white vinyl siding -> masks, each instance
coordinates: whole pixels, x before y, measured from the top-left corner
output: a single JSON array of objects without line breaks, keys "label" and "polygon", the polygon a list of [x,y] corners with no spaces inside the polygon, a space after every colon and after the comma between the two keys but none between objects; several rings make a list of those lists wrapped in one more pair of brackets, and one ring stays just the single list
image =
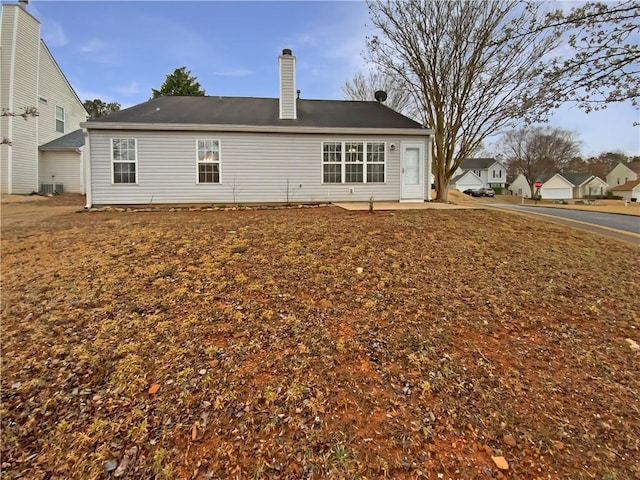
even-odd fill
[{"label": "white vinyl siding", "polygon": [[[368,201],[372,195],[376,201],[398,201],[400,194],[400,148],[391,151],[387,146],[391,143],[399,145],[404,141],[423,143],[426,152],[427,138],[396,135],[345,135],[335,141],[381,143],[385,143],[385,183],[322,183],[322,145],[335,140],[325,134],[297,134],[187,131],[183,132],[136,131],[137,185],[112,185],[111,138],[127,138],[123,131],[105,130],[90,130],[91,160],[90,178],[93,205],[167,203],[229,203],[235,201],[239,203],[272,203],[300,202]],[[194,157],[197,139],[218,139],[222,148],[222,182],[213,188],[204,188],[197,183]]]},{"label": "white vinyl siding", "polygon": [[135,138],[112,138],[111,141],[112,184],[137,184],[137,177],[138,173],[137,162],[137,142]]},{"label": "white vinyl siding", "polygon": [[386,144],[382,142],[322,142],[322,183],[345,183],[349,184],[380,183],[385,183],[386,157]]},{"label": "white vinyl siding", "polygon": [[39,166],[39,184],[62,184],[64,193],[83,193],[81,174],[82,163],[81,160],[81,154],[74,150],[65,150],[63,151],[49,151],[41,152]]},{"label": "white vinyl siding", "polygon": [[197,183],[206,184],[217,183],[221,183],[221,173],[220,169],[221,165],[220,141],[209,139],[198,139],[196,142],[197,157],[196,161],[197,165]]}]

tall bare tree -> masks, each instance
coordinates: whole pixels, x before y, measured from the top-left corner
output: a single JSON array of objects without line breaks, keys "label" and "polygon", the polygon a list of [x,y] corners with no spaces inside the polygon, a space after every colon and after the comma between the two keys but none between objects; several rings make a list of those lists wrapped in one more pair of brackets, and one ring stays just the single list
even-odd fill
[{"label": "tall bare tree", "polygon": [[590,2],[565,12],[558,10],[548,13],[543,24],[536,30],[546,30],[563,31],[567,41],[563,46],[563,55],[553,59],[550,64],[543,66],[547,79],[552,102],[558,100],[574,102],[587,112],[604,108],[611,102],[629,101],[637,107],[640,94],[640,3],[636,0],[626,0],[619,2]]},{"label": "tall bare tree", "polygon": [[557,128],[538,126],[527,126],[519,129],[508,131],[502,135],[496,147],[504,159],[509,172],[513,175],[524,174],[533,194],[533,184],[539,176],[545,173],[556,173],[575,166],[576,160],[580,155],[580,146],[573,132]]},{"label": "tall bare tree", "polygon": [[415,119],[420,118],[419,112],[417,111],[415,102],[411,94],[411,90],[407,88],[402,78],[393,75],[393,72],[382,72],[378,70],[370,70],[366,75],[360,71],[356,72],[351,80],[346,81],[342,88],[345,98],[349,100],[368,101],[374,100],[374,95],[376,91],[381,90],[385,91],[388,96],[384,104],[394,110]]},{"label": "tall bare tree", "polygon": [[537,67],[558,44],[561,34],[545,30],[531,33],[531,26],[544,16],[538,3],[523,4],[515,0],[453,2],[446,0],[408,0],[404,2],[388,2],[381,0],[369,0],[370,18],[378,34],[368,39],[368,59],[384,71],[390,71],[402,78],[416,99],[424,122],[435,130],[432,155],[437,200],[447,200],[449,181],[461,162],[479,148],[485,138],[523,118],[538,120],[547,112],[539,106],[546,94],[542,75]]}]

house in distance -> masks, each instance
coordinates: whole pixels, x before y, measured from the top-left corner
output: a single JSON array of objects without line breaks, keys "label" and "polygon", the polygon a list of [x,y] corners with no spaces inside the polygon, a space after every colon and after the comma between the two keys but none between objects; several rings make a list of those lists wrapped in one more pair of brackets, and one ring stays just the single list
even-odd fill
[{"label": "house in distance", "polygon": [[280,90],[278,98],[199,96],[171,96],[159,97],[121,111],[82,124],[88,134],[87,205],[208,203],[212,204],[361,201],[421,201],[430,200],[431,152],[432,131],[384,105],[380,94],[377,101],[310,100],[301,98],[296,86],[296,58],[289,49],[284,49],[278,59]]}]

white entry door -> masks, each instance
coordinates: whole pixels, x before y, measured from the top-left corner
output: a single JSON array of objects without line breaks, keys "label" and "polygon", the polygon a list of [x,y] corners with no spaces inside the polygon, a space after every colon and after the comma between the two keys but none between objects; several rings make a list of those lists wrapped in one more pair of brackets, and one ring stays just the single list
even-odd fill
[{"label": "white entry door", "polygon": [[419,143],[406,143],[402,145],[401,164],[401,201],[424,201],[424,145]]}]

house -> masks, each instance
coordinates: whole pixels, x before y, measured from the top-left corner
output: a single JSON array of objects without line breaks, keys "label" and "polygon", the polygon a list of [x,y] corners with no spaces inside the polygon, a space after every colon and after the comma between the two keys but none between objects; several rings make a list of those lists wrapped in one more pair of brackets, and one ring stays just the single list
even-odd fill
[{"label": "house", "polygon": [[37,108],[38,116],[25,118],[3,115],[0,119],[0,136],[2,140],[0,147],[0,193],[27,194],[41,190],[54,191],[55,185],[67,192],[84,193],[83,156],[84,136],[79,124],[86,120],[88,115],[81,102],[40,36],[40,22],[26,10],[28,0],[23,0],[16,4],[3,3],[0,18],[0,106],[4,113],[20,114],[27,108]]},{"label": "house", "polygon": [[625,200],[634,201],[638,201],[640,198],[640,178],[635,180],[631,180],[620,185],[617,185],[611,188],[611,190],[615,195],[620,196]]},{"label": "house", "polygon": [[174,96],[160,97],[82,124],[87,132],[89,159],[87,171],[87,205],[179,203],[253,203],[366,201],[370,199],[390,201],[424,201],[430,199],[430,143],[433,132],[377,101],[368,102],[302,99],[296,91],[295,73],[296,57],[286,48],[278,58],[280,93],[278,98],[198,96]]},{"label": "house", "polygon": [[632,162],[626,163],[620,162],[610,171],[606,178],[607,184],[611,187],[622,185],[630,181],[637,180],[640,176],[640,162]]},{"label": "house", "polygon": [[[535,189],[535,194],[539,194],[544,199],[576,199],[605,194],[608,188],[607,184],[600,178],[592,175],[572,172],[564,172],[560,173],[546,173],[538,176],[536,180],[544,183],[539,189]],[[509,186],[510,193],[529,198],[532,192],[524,174],[520,174]]]},{"label": "house", "polygon": [[541,178],[536,179],[544,182],[539,192],[543,199],[561,200],[562,199],[577,199],[599,195],[604,195],[608,188],[607,184],[601,178],[588,174],[572,172],[563,172],[551,175],[549,179]]},{"label": "house", "polygon": [[531,187],[528,182],[524,174],[519,174],[509,186],[509,192],[513,195],[517,195],[521,196],[525,198],[530,198],[532,195]]},{"label": "house", "polygon": [[463,192],[466,190],[471,189],[478,190],[476,189],[484,188],[484,184],[480,177],[471,171],[466,171],[452,178],[450,182],[450,188]]},{"label": "house", "polygon": [[[467,172],[471,172],[480,179],[482,185],[476,188],[490,188],[497,187],[504,188],[506,181],[506,168],[502,163],[494,158],[469,158],[464,160],[454,173],[454,178],[459,177]],[[455,184],[452,179],[451,185]],[[459,190],[461,188],[453,187]]]}]

